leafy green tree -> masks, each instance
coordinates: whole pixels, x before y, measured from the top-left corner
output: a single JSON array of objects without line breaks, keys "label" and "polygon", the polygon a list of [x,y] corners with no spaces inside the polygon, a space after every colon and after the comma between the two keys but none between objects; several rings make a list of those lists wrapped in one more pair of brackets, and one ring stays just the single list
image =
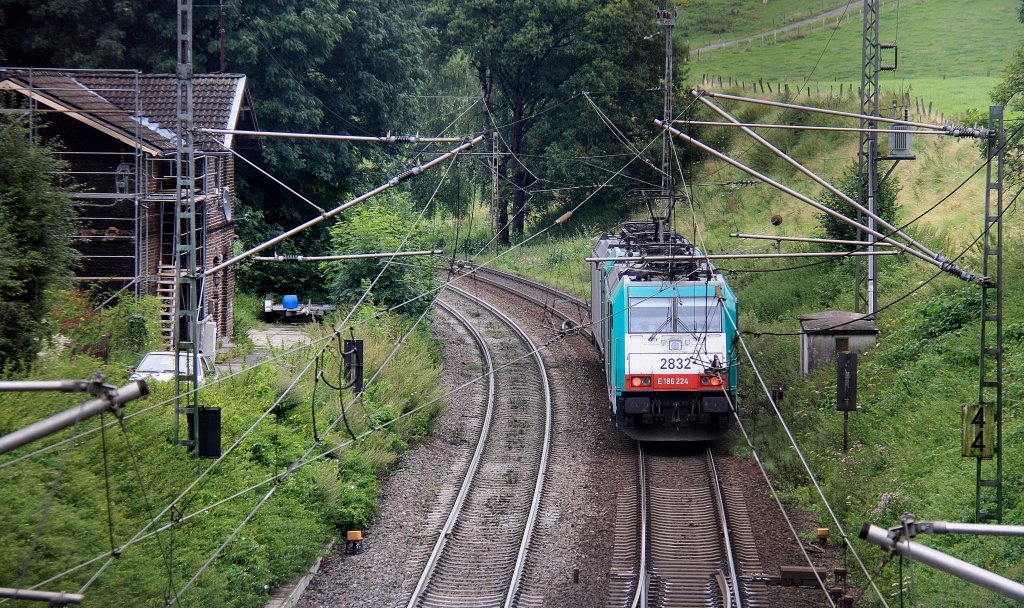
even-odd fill
[{"label": "leafy green tree", "polygon": [[[876,213],[891,224],[895,223],[899,207],[897,199],[901,187],[899,181],[894,176],[890,177],[880,182],[876,204]],[[858,240],[857,229],[843,221],[826,214],[821,214],[818,219],[826,238],[841,240]],[[858,178],[857,166],[853,165],[846,170],[836,185],[838,189],[854,200],[862,201],[860,192],[862,187],[866,190],[866,177],[863,181]],[[857,218],[857,209],[831,192],[826,192],[818,199],[822,204],[850,218]],[[836,251],[845,251],[852,250],[854,246],[838,245],[826,245],[826,248]]]},{"label": "leafy green tree", "polygon": [[30,363],[34,358],[47,331],[45,317],[48,309],[47,290],[69,278],[78,254],[70,245],[74,231],[74,212],[68,191],[61,186],[54,172],[62,167],[50,149],[30,143],[27,127],[16,118],[0,118],[0,292],[3,296],[0,302],[0,372],[13,370]]},{"label": "leafy green tree", "polygon": [[[405,250],[430,249],[429,241],[426,236],[413,230],[416,216],[410,197],[405,194],[386,193],[374,200],[364,202],[357,206],[331,229],[332,248],[336,254],[350,254],[397,251],[400,246]],[[397,259],[386,269],[371,291],[372,301],[389,308],[403,303],[429,290],[434,284],[433,273],[428,267],[417,267],[405,264],[402,259]],[[332,293],[340,303],[353,302],[367,289],[383,267],[379,259],[357,259],[332,262],[324,265],[329,276]],[[431,300],[428,296],[405,305],[400,312],[414,314],[421,312]],[[403,245],[406,234],[411,236]]]},{"label": "leafy green tree", "polygon": [[[1008,60],[1004,80],[993,89],[991,96],[994,103],[1006,106],[1011,110],[1020,111],[1024,108],[1024,77],[1024,45],[1016,49],[1012,57]],[[1006,137],[1010,138],[1005,151],[1006,177],[1013,183],[1024,183],[1024,143],[1019,133],[1015,137],[1009,129]],[[1021,19],[1024,23],[1024,3],[1022,3],[1021,13]]]},{"label": "leafy green tree", "polygon": [[[483,101],[503,139],[512,157],[503,159],[500,171],[509,176],[512,193],[511,212],[503,202],[494,212],[498,226],[511,225],[511,233],[523,234],[530,188],[543,176],[529,167],[533,157],[543,154],[550,144],[561,143],[561,150],[588,148],[585,141],[570,142],[574,134],[562,135],[553,125],[540,132],[538,117],[557,109],[565,110],[571,133],[580,125],[601,144],[613,141],[596,119],[580,117],[591,110],[577,99],[574,106],[565,102],[585,90],[646,89],[657,83],[658,66],[662,66],[661,42],[644,37],[655,30],[653,4],[636,0],[532,0],[510,3],[497,0],[435,0],[430,15],[439,32],[440,48],[458,49],[468,57],[480,86]],[[509,243],[508,229],[499,234],[500,242]],[[596,123],[600,129],[590,129]]]}]

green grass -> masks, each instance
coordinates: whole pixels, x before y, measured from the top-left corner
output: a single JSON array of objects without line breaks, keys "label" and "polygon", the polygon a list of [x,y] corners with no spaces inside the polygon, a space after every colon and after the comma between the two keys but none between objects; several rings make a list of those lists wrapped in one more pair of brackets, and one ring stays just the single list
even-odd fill
[{"label": "green grass", "polygon": [[680,6],[677,27],[680,36],[693,48],[724,40],[731,40],[755,34],[796,22],[844,5],[843,0],[775,0],[765,3],[760,0],[692,0]]},{"label": "green grass", "polygon": [[[899,69],[894,72],[883,72],[880,79],[883,107],[889,106],[889,93],[910,91],[911,96],[933,102],[936,110],[947,115],[961,113],[971,108],[984,109],[989,105],[989,91],[1002,76],[1012,52],[1024,39],[1024,25],[1017,20],[1018,2],[1011,0],[928,0],[902,3],[899,12],[899,28],[897,32],[895,13],[888,3],[882,13],[880,41],[885,42],[897,41],[899,46]],[[728,49],[704,54],[690,64],[691,78],[698,81],[703,74],[737,78],[749,83],[760,79],[774,82],[787,81],[793,87],[805,83],[823,88],[842,82],[860,87],[861,22],[858,12],[833,33],[833,29],[816,30],[804,36],[762,47],[757,43],[745,50]],[[891,51],[882,51],[885,62],[892,62]]]}]

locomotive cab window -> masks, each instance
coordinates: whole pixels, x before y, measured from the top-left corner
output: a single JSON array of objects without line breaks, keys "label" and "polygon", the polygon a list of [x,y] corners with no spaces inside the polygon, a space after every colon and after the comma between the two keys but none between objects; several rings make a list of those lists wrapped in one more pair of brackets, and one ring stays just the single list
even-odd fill
[{"label": "locomotive cab window", "polygon": [[677,315],[677,332],[702,333],[708,332],[715,333],[722,333],[722,320],[720,303],[716,299],[710,298],[680,298],[678,302]]},{"label": "locomotive cab window", "polygon": [[629,298],[629,333],[652,333],[672,331],[672,312],[673,298]]}]

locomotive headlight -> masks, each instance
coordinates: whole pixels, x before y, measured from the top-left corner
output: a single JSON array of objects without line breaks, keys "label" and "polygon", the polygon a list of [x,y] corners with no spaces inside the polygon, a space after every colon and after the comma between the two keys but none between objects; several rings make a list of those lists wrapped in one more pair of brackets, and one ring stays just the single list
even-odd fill
[{"label": "locomotive headlight", "polygon": [[710,384],[713,386],[719,386],[723,383],[722,382],[721,378],[717,376],[714,376],[710,377]]},{"label": "locomotive headlight", "polygon": [[681,350],[682,348],[682,341],[678,340],[671,340],[669,343],[669,349],[672,350]]},{"label": "locomotive headlight", "polygon": [[651,376],[633,376],[631,379],[631,383],[632,387],[636,388],[643,387],[651,385]]}]

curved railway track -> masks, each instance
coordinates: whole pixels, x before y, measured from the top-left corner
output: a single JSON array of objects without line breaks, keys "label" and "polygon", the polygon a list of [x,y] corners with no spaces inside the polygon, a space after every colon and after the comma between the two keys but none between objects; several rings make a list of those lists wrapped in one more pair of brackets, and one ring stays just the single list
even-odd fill
[{"label": "curved railway track", "polygon": [[[760,580],[762,574],[752,530],[747,517],[741,492],[723,487],[710,446],[701,453],[682,456],[653,454],[638,445],[638,481],[635,498],[626,509],[621,509],[616,533],[623,538],[625,548],[616,554],[607,606],[668,606],[714,608],[759,608],[767,605],[767,589]],[[632,529],[640,542],[628,540]],[[621,511],[632,512],[634,519]]]},{"label": "curved railway track", "polygon": [[[544,313],[559,320],[564,331],[578,328],[579,333],[593,343],[594,338],[593,333],[589,328],[591,322],[589,305],[583,299],[570,295],[542,283],[506,272],[482,266],[464,260],[456,260],[455,268],[470,279],[510,293],[542,309]],[[465,274],[469,270],[473,274]]]},{"label": "curved railway track", "polygon": [[449,285],[446,294],[441,306],[466,326],[480,345],[489,379],[487,412],[474,454],[459,493],[438,537],[407,606],[412,607],[515,606],[523,571],[537,519],[551,439],[552,407],[551,392],[544,364],[529,336],[502,312],[462,290]]}]

